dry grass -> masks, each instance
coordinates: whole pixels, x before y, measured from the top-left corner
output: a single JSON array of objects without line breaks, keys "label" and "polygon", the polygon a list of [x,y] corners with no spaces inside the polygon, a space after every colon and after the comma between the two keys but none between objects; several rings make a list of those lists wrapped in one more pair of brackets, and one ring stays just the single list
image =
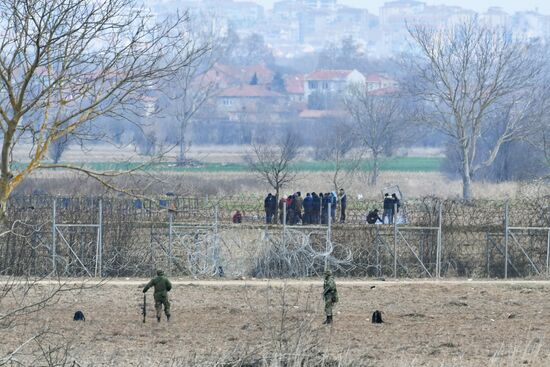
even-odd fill
[{"label": "dry grass", "polygon": [[[333,328],[322,327],[321,280],[312,282],[290,281],[283,292],[281,282],[199,282],[191,280],[176,282],[172,292],[173,318],[170,324],[154,322],[154,311],[150,302],[148,323],[144,324],[140,320],[141,284],[145,281],[111,282],[101,288],[66,294],[62,301],[39,314],[29,316],[26,326],[3,331],[0,355],[4,354],[40,325],[48,325],[50,332],[65,336],[63,340],[71,342],[70,356],[84,366],[162,366],[213,365],[217,362],[267,362],[256,366],[274,366],[284,350],[312,361],[314,356],[324,361],[306,365],[335,365],[338,360],[342,366],[513,366],[519,365],[546,366],[549,362],[546,324],[550,323],[550,314],[546,312],[550,286],[548,282],[535,283],[431,282],[406,283],[382,282],[342,282],[338,280],[340,298]],[[384,312],[385,324],[377,325],[370,324],[370,315],[377,308]],[[88,318],[84,324],[71,321],[73,312],[81,308]],[[3,310],[11,305],[2,302]]]},{"label": "dry grass", "polygon": [[[234,172],[215,173],[211,172],[187,172],[185,173],[165,173],[156,175],[154,184],[150,186],[150,192],[157,193],[174,192],[185,195],[202,196],[207,195],[214,196],[243,194],[264,196],[266,192],[273,191],[267,184],[252,173]],[[406,199],[434,196],[445,198],[460,198],[463,192],[460,180],[452,180],[440,173],[426,173],[382,172],[377,186],[367,186],[367,175],[357,175],[344,187],[350,196],[360,195],[369,199],[380,199],[385,187],[398,185]],[[52,194],[67,195],[78,195],[84,193],[104,193],[106,189],[96,182],[68,172],[40,171],[32,174],[20,189],[23,192],[31,193],[33,189],[39,188]],[[511,182],[501,183],[475,182],[473,186],[474,196],[479,199],[531,198],[550,194],[550,186],[542,182],[529,183]],[[305,172],[300,174],[297,181],[283,190],[284,195],[298,191],[305,192],[325,192],[334,190],[330,172]],[[152,178],[139,179],[142,187],[144,182]],[[123,186],[131,186],[132,183],[125,182]]]}]

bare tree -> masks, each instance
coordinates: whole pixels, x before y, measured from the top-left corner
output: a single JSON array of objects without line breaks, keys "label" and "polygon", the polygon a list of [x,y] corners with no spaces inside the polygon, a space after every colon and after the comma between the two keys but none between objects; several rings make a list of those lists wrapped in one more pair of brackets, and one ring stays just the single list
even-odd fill
[{"label": "bare tree", "polygon": [[[297,171],[293,170],[291,164],[297,157],[300,145],[300,141],[298,137],[289,131],[273,144],[253,142],[251,151],[245,158],[251,170],[268,183],[275,191],[275,196],[278,203],[281,189],[296,179]],[[277,209],[275,213],[275,218],[277,218]]]},{"label": "bare tree", "polygon": [[[446,134],[456,149],[461,163],[460,171],[463,185],[463,199],[468,200],[472,199],[471,179],[477,171],[492,164],[504,143],[526,137],[534,117],[532,113],[539,110],[532,107],[536,100],[537,80],[542,72],[542,60],[534,50],[533,44],[516,39],[508,30],[501,28],[492,28],[483,24],[476,16],[444,29],[433,29],[422,26],[409,27],[409,31],[415,51],[408,60],[408,68],[413,76],[407,84],[409,90],[418,103],[417,120]],[[496,116],[505,121],[499,129],[498,137],[491,142],[486,141],[485,136],[494,129],[493,122]],[[488,144],[487,154],[480,153],[480,144]]]},{"label": "bare tree", "polygon": [[[119,116],[129,119],[132,114],[138,116],[150,107],[143,104],[143,96],[158,88],[160,81],[189,65],[205,51],[192,48],[187,27],[189,20],[187,13],[154,23],[148,13],[140,8],[134,0],[111,0],[99,1],[77,0],[5,0],[0,3],[0,13],[3,19],[0,40],[0,127],[2,134],[2,148],[0,160],[0,217],[5,218],[6,203],[14,189],[34,170],[42,168],[66,168],[86,173],[90,177],[101,180],[102,173],[70,165],[43,163],[53,141],[69,136],[79,139],[95,140],[108,137],[100,132],[103,126],[94,126],[108,120],[100,117]],[[13,164],[13,151],[16,146],[28,146],[29,162],[15,168]]]},{"label": "bare tree", "polygon": [[218,89],[217,85],[218,81],[211,71],[221,54],[220,49],[224,43],[221,36],[213,29],[212,20],[204,27],[194,21],[191,31],[193,35],[190,48],[202,51],[202,56],[193,60],[187,67],[178,69],[167,83],[167,89],[164,93],[169,97],[170,110],[178,125],[178,144],[179,150],[176,163],[180,166],[186,165],[186,155],[191,141],[187,137],[187,131],[190,123],[203,106],[214,96]]},{"label": "bare tree", "polygon": [[55,140],[50,144],[48,152],[50,157],[53,162],[57,164],[60,161],[61,157],[70,144],[69,136],[65,136],[59,139]]},{"label": "bare tree", "polygon": [[380,159],[386,154],[390,154],[404,142],[404,105],[400,97],[395,93],[384,93],[373,91],[369,91],[366,85],[358,84],[350,87],[349,92],[345,99],[345,105],[352,121],[352,128],[356,135],[368,152],[372,156],[373,166],[369,184],[376,185],[380,169]]},{"label": "bare tree", "polygon": [[325,162],[330,167],[331,175],[331,183],[337,193],[341,188],[348,184],[361,167],[362,159],[362,149],[355,149],[357,141],[353,129],[350,128],[349,123],[342,121],[338,121],[318,133],[315,148],[315,158]]}]

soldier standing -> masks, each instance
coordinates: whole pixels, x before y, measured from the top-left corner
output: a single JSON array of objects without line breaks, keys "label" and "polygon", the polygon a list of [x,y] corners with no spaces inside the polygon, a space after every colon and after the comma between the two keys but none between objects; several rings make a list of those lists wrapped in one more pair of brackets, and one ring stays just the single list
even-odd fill
[{"label": "soldier standing", "polygon": [[333,311],[333,307],[338,301],[338,293],[336,287],[335,281],[331,271],[327,269],[324,273],[324,283],[323,296],[325,304],[325,308],[326,320],[322,323],[327,325],[332,323],[333,316],[332,311]]},{"label": "soldier standing", "polygon": [[151,280],[143,289],[143,293],[147,292],[149,288],[154,287],[154,293],[155,305],[157,321],[160,322],[161,316],[162,307],[164,304],[164,311],[169,322],[170,318],[170,303],[168,297],[168,292],[171,290],[172,286],[171,282],[164,276],[164,272],[161,270],[157,270],[157,276]]}]

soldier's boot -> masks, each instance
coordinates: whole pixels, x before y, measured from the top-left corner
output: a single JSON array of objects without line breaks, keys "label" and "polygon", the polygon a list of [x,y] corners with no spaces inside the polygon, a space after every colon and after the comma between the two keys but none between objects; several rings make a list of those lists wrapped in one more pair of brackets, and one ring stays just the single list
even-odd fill
[{"label": "soldier's boot", "polygon": [[166,314],[167,320],[168,321],[170,321],[170,316],[171,316],[169,313],[167,316]]},{"label": "soldier's boot", "polygon": [[159,316],[157,316],[157,322],[160,322],[161,321],[161,317]]},{"label": "soldier's boot", "polygon": [[333,316],[328,316],[327,314],[326,319],[323,323],[323,325],[326,325],[331,323],[331,317]]},{"label": "soldier's boot", "polygon": [[327,322],[328,320],[327,324],[332,324],[333,318],[333,317],[331,314],[329,317],[328,315]]}]

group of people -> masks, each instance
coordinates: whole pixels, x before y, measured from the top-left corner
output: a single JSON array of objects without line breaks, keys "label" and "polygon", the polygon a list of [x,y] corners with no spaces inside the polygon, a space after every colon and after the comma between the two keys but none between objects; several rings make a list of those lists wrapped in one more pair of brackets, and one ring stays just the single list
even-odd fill
[{"label": "group of people", "polygon": [[276,216],[278,210],[278,223],[282,224],[285,223],[291,225],[301,224],[305,225],[312,224],[328,224],[329,217],[332,222],[336,221],[337,208],[339,208],[340,214],[339,223],[345,223],[346,217],[347,197],[344,189],[340,189],[339,193],[334,192],[317,194],[316,192],[308,193],[303,198],[301,192],[297,192],[291,195],[281,197],[277,203],[277,197],[269,193],[264,201],[264,206],[267,224],[275,224],[277,219]]},{"label": "group of people", "polygon": [[384,193],[383,210],[383,214],[382,219],[379,215],[378,209],[371,210],[367,215],[366,220],[368,224],[394,224],[394,222],[401,206],[400,200],[394,192],[390,197],[389,193]]},{"label": "group of people", "polygon": [[[333,223],[337,220],[336,215],[338,208],[340,213],[339,223],[345,223],[346,219],[347,197],[344,189],[340,189],[339,193],[334,192],[317,194],[316,192],[308,193],[303,198],[300,191],[291,195],[282,197],[277,201],[277,197],[269,193],[264,201],[265,218],[267,224],[273,224],[277,223],[277,218],[280,224],[286,223],[290,225],[303,224],[328,224],[329,217]],[[400,200],[396,193],[390,194],[385,192],[383,203],[383,213],[381,218],[378,209],[371,210],[367,215],[366,222],[370,224],[393,224],[401,206]],[[276,216],[278,211],[278,219]]]}]

